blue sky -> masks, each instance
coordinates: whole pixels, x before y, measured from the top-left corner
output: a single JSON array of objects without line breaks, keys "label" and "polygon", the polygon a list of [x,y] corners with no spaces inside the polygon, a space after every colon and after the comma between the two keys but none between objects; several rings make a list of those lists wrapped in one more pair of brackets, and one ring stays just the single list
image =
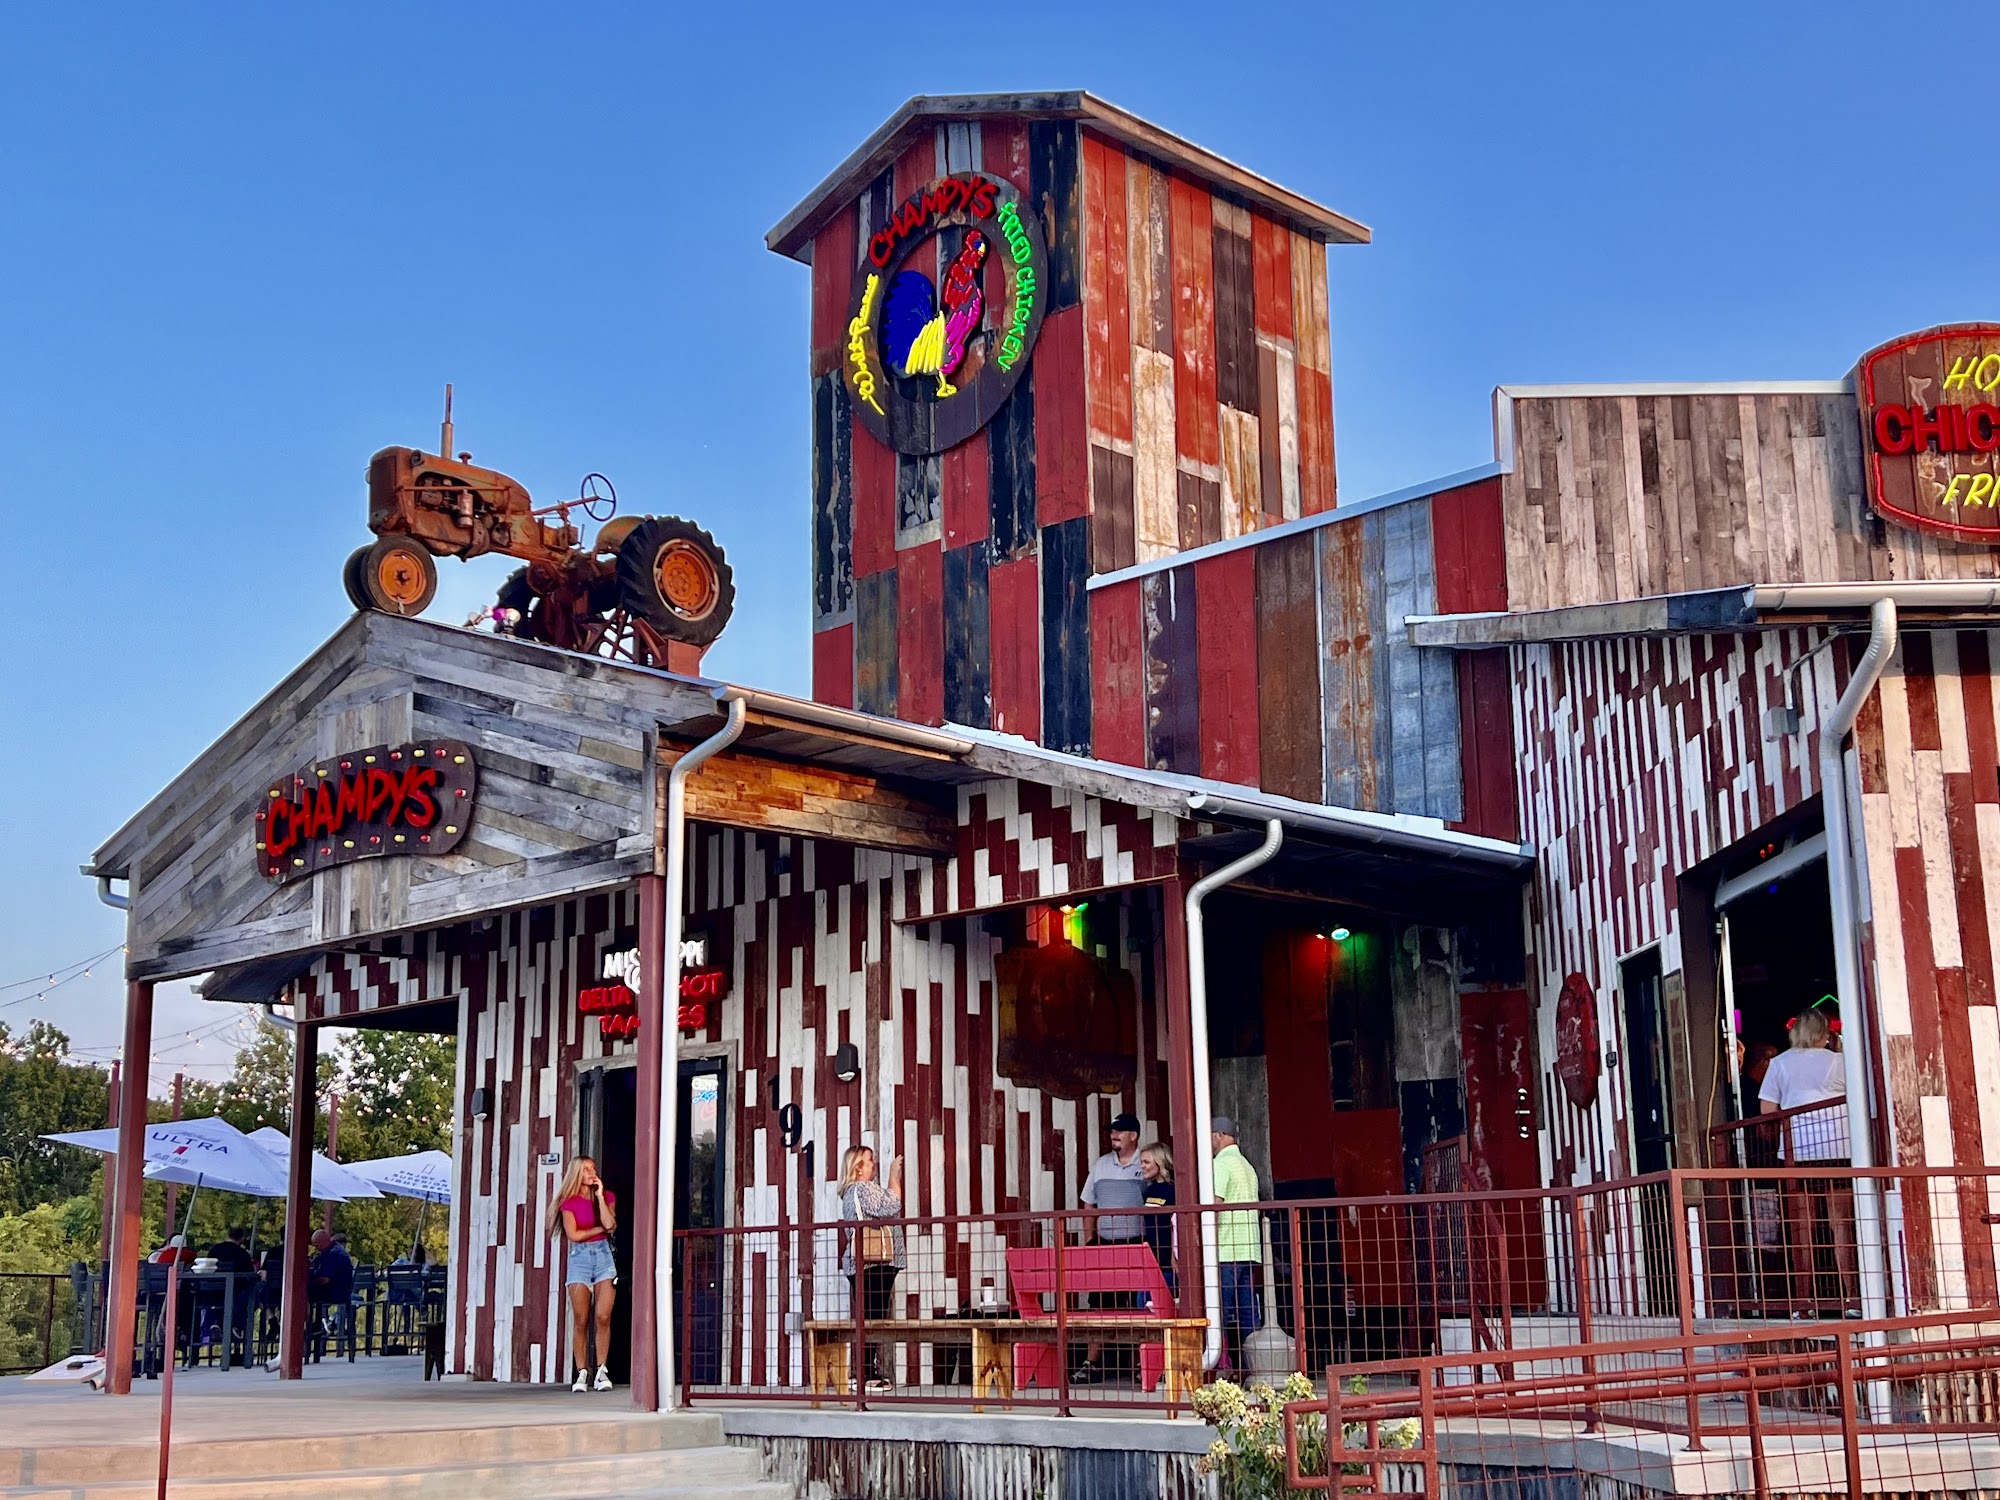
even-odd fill
[{"label": "blue sky", "polygon": [[[1992,57],[2000,25],[1975,9],[1917,36],[1875,5],[1496,6],[983,6],[890,14],[862,7],[377,6],[16,7],[0,57],[0,486],[10,527],[1,721],[0,985],[116,944],[120,924],[74,872],[93,847],[346,618],[339,565],[365,534],[362,470],[377,447],[434,442],[442,384],[456,383],[459,444],[552,501],[593,468],[612,476],[628,509],[697,516],[728,547],[740,586],[736,619],[708,660],[718,674],[782,690],[807,688],[807,270],[764,251],[761,235],[905,98],[915,93],[1085,87],[1374,227],[1376,243],[1330,256],[1340,494],[1359,498],[1491,458],[1489,390],[1498,382],[1839,378],[1869,344],[1936,321],[1999,316],[2000,211],[1956,122],[1984,96],[1915,56]],[[0,1021],[49,1014],[86,1047],[115,1046],[122,994],[103,966],[36,1005],[0,989]],[[223,1040],[187,1046],[187,1029],[228,1017],[174,989],[162,996],[162,1053],[215,1077]],[[512,563],[447,566],[436,617],[462,619]]]}]

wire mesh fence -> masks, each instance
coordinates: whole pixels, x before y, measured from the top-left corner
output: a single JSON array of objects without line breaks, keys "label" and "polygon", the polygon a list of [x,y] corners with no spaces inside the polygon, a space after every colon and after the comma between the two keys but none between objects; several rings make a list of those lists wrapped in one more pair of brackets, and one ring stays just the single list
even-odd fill
[{"label": "wire mesh fence", "polygon": [[1063,1413],[1136,1409],[1185,1414],[1221,1379],[1243,1388],[1265,1446],[1309,1416],[1320,1424],[1320,1478],[1337,1466],[1343,1493],[1412,1493],[1507,1494],[1528,1475],[1581,1466],[1636,1482],[1646,1473],[1715,1493],[1848,1493],[1846,1476],[1910,1479],[1899,1494],[2000,1487],[2000,1306],[1992,1177],[1948,1170],[1863,1172],[1801,1160],[1784,1166],[1716,1168],[1536,1192],[1433,1192],[1402,1197],[796,1223],[685,1232],[681,1237],[679,1380],[686,1400],[781,1400],[847,1407],[948,1405]]},{"label": "wire mesh fence", "polygon": [[44,1368],[72,1350],[76,1293],[68,1273],[0,1272],[0,1374],[11,1374]]}]

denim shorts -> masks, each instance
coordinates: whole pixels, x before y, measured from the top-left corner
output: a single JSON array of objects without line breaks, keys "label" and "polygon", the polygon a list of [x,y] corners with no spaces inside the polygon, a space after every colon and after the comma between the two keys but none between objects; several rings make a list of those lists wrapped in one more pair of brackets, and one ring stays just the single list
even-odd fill
[{"label": "denim shorts", "polygon": [[615,1283],[617,1279],[613,1254],[608,1240],[601,1238],[594,1240],[570,1244],[565,1285],[592,1286],[607,1281]]}]

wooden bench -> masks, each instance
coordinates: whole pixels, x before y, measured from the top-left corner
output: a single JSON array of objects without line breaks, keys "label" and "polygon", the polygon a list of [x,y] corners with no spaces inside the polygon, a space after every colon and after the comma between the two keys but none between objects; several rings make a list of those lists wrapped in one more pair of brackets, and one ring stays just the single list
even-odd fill
[{"label": "wooden bench", "polygon": [[[1018,1316],[875,1320],[864,1325],[868,1344],[970,1343],[973,1407],[977,1411],[986,1397],[1011,1403],[1017,1385],[1056,1385],[1055,1252],[1051,1249],[1009,1249],[1007,1262]],[[1064,1320],[1070,1340],[1098,1338],[1142,1345],[1142,1379],[1157,1348],[1159,1371],[1143,1381],[1150,1390],[1164,1377],[1168,1401],[1185,1401],[1199,1386],[1205,1320],[1156,1315],[1152,1308],[1174,1305],[1152,1251],[1142,1246],[1067,1246],[1063,1253],[1063,1281],[1070,1296],[1126,1294],[1138,1304],[1130,1308],[1099,1308],[1070,1312]],[[850,1356],[856,1336],[853,1319],[807,1319],[803,1324],[815,1406],[822,1393],[843,1396],[850,1392]]]}]

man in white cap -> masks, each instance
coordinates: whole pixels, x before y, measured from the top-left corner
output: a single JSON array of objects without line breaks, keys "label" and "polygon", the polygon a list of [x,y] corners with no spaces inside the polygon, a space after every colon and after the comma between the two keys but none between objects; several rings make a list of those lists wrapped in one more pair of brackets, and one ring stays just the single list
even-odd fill
[{"label": "man in white cap", "polygon": [[[1095,1209],[1140,1209],[1144,1204],[1145,1184],[1138,1151],[1140,1121],[1128,1111],[1113,1118],[1108,1133],[1111,1148],[1094,1162],[1080,1196],[1084,1205]],[[1135,1214],[1102,1214],[1091,1223],[1086,1237],[1107,1245],[1142,1243],[1142,1220]],[[1072,1384],[1095,1384],[1103,1379],[1101,1342],[1093,1342],[1087,1347],[1085,1360],[1072,1377]],[[1098,1306],[1132,1306],[1132,1294],[1112,1293],[1097,1296]]]},{"label": "man in white cap", "polygon": [[[1242,1339],[1261,1326],[1255,1272],[1262,1259],[1261,1228],[1257,1212],[1247,1211],[1218,1212],[1217,1234],[1220,1292],[1220,1309],[1226,1349],[1233,1368],[1243,1369]],[[1260,1201],[1259,1182],[1254,1166],[1240,1152],[1234,1120],[1222,1114],[1211,1118],[1211,1139],[1214,1152],[1214,1190],[1217,1203],[1254,1203]]]}]

